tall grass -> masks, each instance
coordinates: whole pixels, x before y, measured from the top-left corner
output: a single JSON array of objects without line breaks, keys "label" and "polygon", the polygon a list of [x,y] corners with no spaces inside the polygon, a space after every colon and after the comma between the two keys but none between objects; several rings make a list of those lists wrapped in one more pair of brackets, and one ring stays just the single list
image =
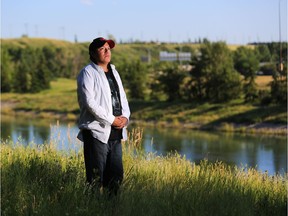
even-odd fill
[{"label": "tall grass", "polygon": [[287,183],[287,176],[269,176],[252,169],[240,168],[228,166],[220,162],[214,163],[204,161],[199,165],[190,162],[176,153],[165,157],[144,153],[141,149],[142,131],[136,129],[130,132],[128,141],[123,144],[123,156],[125,172],[125,179],[120,189],[119,196],[109,199],[105,192],[101,193],[88,189],[85,184],[85,176],[83,152],[65,151],[56,150],[57,143],[44,145],[23,147],[21,143],[15,144],[5,141],[1,141],[1,215],[8,215],[114,215],[158,215],[240,215],[286,215],[287,199],[286,189]]}]

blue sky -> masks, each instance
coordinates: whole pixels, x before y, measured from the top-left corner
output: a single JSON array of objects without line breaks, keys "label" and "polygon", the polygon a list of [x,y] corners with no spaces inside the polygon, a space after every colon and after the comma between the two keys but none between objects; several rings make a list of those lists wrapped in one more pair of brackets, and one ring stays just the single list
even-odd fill
[{"label": "blue sky", "polygon": [[[279,0],[165,0],[145,0],[140,1],[134,0],[22,0],[1,0],[1,38],[17,38],[26,33],[30,37],[40,37],[74,41],[76,37],[79,42],[90,42],[94,37],[102,36],[113,35],[117,41],[128,41],[132,40],[170,42],[194,41],[200,38],[206,38],[212,41],[225,41],[229,44],[245,44],[251,42],[262,42],[279,41]],[[282,41],[287,41],[287,0],[280,0],[281,28],[281,37]]]}]

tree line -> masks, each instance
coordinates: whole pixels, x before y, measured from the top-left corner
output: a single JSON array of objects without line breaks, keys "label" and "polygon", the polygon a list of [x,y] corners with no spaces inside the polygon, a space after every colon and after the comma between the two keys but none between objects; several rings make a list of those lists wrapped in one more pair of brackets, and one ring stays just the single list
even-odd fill
[{"label": "tree line", "polygon": [[[270,43],[256,44],[253,48],[246,46],[240,46],[233,50],[224,42],[211,42],[205,39],[198,47],[183,45],[176,47],[175,52],[183,51],[192,53],[191,62],[159,62],[158,57],[160,51],[169,50],[165,45],[149,47],[152,58],[151,63],[141,62],[140,55],[146,52],[145,44],[139,45],[133,50],[133,55],[129,54],[134,46],[113,50],[113,63],[121,75],[129,98],[143,100],[168,100],[224,102],[243,97],[246,102],[259,101],[264,104],[275,103],[287,103],[287,43],[282,43],[281,49],[278,43]],[[50,87],[51,80],[61,77],[75,79],[81,68],[89,62],[88,49],[88,43],[72,43],[67,46],[46,45],[40,46],[16,46],[9,43],[2,43],[1,56],[1,92],[35,93]],[[255,80],[258,73],[273,75],[273,79],[269,90],[258,90]]]},{"label": "tree line", "polygon": [[17,46],[12,43],[2,43],[1,56],[1,92],[33,93],[36,93],[42,90],[50,88],[50,82],[60,77],[69,78],[74,78],[78,72],[79,68],[86,60],[85,54],[87,53],[85,45],[81,45],[66,47],[68,46],[47,45],[33,46],[33,40],[29,40],[29,44],[22,44]]}]

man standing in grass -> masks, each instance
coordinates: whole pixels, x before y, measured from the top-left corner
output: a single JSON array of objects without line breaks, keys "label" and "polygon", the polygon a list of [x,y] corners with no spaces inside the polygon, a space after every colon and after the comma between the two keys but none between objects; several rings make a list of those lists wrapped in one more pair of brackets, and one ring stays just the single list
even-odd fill
[{"label": "man standing in grass", "polygon": [[77,80],[77,87],[78,101],[80,109],[80,116],[78,124],[80,130],[78,137],[84,144],[84,155],[87,181],[90,185],[108,188],[109,194],[116,194],[123,179],[122,147],[121,140],[125,140],[127,137],[126,127],[128,123],[130,115],[130,109],[122,83],[120,76],[114,65],[110,64],[111,56],[111,50],[115,45],[114,40],[108,40],[100,37],[93,40],[89,46],[89,53],[91,62],[80,71]]}]

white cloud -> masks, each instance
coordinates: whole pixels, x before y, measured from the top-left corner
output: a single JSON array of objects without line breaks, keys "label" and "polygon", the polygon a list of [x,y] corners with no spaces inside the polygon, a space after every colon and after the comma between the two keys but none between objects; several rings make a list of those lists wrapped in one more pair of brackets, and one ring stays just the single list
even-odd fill
[{"label": "white cloud", "polygon": [[82,4],[88,5],[92,5],[93,4],[93,0],[80,0]]},{"label": "white cloud", "polygon": [[117,0],[113,0],[112,3],[113,6],[117,6],[118,5],[118,1]]}]

